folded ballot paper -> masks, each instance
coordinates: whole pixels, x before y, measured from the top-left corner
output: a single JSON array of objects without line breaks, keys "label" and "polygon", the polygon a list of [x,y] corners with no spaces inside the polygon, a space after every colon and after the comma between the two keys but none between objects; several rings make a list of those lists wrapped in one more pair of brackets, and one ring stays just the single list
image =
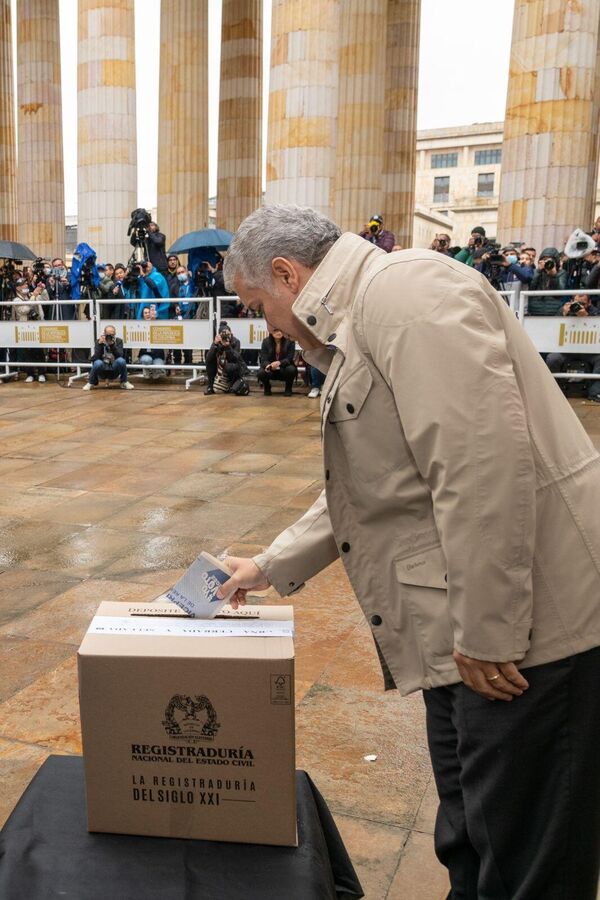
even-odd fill
[{"label": "folded ballot paper", "polygon": [[220,612],[226,601],[217,598],[216,594],[220,587],[231,577],[232,573],[224,563],[203,550],[197,558],[173,587],[168,590],[163,596],[177,605],[191,617],[208,619],[212,618]]}]

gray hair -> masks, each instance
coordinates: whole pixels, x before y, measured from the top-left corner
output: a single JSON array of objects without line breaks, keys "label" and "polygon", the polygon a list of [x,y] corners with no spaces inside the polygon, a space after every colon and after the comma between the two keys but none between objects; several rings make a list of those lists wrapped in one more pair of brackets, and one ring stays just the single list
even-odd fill
[{"label": "gray hair", "polygon": [[247,287],[254,288],[268,285],[272,279],[271,263],[273,259],[280,256],[297,262],[311,269],[318,265],[341,234],[340,228],[323,214],[311,208],[294,205],[268,205],[256,210],[241,223],[226,254],[224,265],[224,279],[227,290],[235,290],[233,282],[240,275]]}]

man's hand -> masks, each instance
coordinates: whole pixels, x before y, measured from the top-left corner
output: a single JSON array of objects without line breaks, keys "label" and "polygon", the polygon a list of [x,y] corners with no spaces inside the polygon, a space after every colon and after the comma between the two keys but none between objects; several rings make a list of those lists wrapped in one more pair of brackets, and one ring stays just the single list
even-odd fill
[{"label": "man's hand", "polygon": [[479,660],[465,656],[455,649],[453,655],[463,682],[475,692],[490,700],[497,700],[512,701],[513,697],[521,696],[523,692],[528,689],[529,684],[517,668],[513,662],[496,663]]},{"label": "man's hand", "polygon": [[232,577],[220,587],[217,596],[221,599],[228,598],[228,601],[234,609],[246,603],[246,593],[251,589],[263,591],[271,586],[264,574],[252,559],[246,558],[226,557],[225,563],[233,573]]},{"label": "man's hand", "polygon": [[98,341],[100,344],[104,344],[106,343],[105,336],[104,334],[101,334],[98,339]]}]

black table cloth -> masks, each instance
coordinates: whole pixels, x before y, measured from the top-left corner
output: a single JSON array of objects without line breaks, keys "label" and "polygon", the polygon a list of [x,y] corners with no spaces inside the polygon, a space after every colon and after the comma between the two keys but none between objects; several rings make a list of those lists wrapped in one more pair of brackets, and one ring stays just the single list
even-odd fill
[{"label": "black table cloth", "polygon": [[81,757],[50,756],[34,778],[0,833],[0,899],[5,900],[134,900],[351,900],[365,896],[325,801],[305,772],[297,772],[299,847],[289,848],[177,839],[87,833],[83,764]]}]

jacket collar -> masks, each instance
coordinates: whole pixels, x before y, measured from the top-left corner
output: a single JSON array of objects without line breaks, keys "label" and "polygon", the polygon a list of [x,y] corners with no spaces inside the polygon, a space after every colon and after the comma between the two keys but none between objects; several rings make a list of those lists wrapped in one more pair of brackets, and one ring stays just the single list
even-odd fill
[{"label": "jacket collar", "polygon": [[345,333],[344,320],[352,304],[359,276],[367,265],[385,252],[359,236],[351,233],[344,233],[336,242],[315,270],[292,306],[292,311],[296,318],[324,345],[333,344],[343,350],[345,346]]}]

